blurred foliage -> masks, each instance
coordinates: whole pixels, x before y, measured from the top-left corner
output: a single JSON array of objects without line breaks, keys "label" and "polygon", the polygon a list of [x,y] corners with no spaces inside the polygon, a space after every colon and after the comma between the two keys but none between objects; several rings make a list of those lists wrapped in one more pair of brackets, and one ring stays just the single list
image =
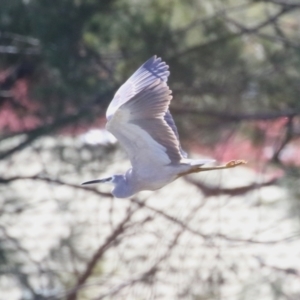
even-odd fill
[{"label": "blurred foliage", "polygon": [[[300,66],[299,37],[296,33],[299,27],[299,14],[296,7],[282,6],[262,1],[200,1],[156,0],[141,1],[127,0],[101,1],[91,0],[87,1],[65,0],[55,2],[48,0],[13,1],[1,2],[0,22],[1,42],[3,50],[0,57],[2,68],[27,63],[27,69],[35,69],[31,91],[33,99],[41,104],[39,114],[40,119],[62,116],[71,109],[76,111],[96,99],[101,106],[106,107],[116,88],[145,60],[155,54],[166,60],[171,69],[170,85],[174,92],[176,106],[188,105],[194,108],[222,111],[234,113],[245,112],[255,112],[262,109],[275,110],[299,109],[298,96],[299,92]],[[284,11],[273,21],[272,16]]]}]

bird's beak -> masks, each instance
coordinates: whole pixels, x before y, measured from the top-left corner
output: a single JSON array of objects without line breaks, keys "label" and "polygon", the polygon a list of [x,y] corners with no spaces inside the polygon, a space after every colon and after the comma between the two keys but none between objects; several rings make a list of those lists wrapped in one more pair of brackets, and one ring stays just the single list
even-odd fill
[{"label": "bird's beak", "polygon": [[110,182],[112,179],[112,177],[108,177],[108,178],[101,179],[97,179],[89,181],[88,181],[81,183],[81,185],[85,185],[99,183]]}]

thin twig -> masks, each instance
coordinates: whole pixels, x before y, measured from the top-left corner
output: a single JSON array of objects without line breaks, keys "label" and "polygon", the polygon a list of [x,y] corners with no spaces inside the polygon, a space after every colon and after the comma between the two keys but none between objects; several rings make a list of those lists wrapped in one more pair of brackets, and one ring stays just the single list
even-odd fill
[{"label": "thin twig", "polygon": [[77,282],[74,287],[68,294],[69,295],[65,298],[68,300],[76,300],[77,298],[77,294],[78,292],[92,274],[94,268],[99,261],[103,256],[106,251],[119,239],[121,234],[125,232],[124,231],[125,226],[131,218],[133,214],[137,211],[138,207],[137,208],[133,210],[129,209],[128,210],[125,217],[123,219],[119,224],[111,233],[106,239],[103,244],[99,246],[99,247],[90,260],[87,265],[86,268],[82,274],[78,277]]}]

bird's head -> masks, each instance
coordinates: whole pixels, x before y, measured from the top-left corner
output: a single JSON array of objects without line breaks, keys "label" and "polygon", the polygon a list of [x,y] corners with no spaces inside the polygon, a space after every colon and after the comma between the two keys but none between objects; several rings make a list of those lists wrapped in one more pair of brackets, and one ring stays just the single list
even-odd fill
[{"label": "bird's head", "polygon": [[99,183],[112,183],[114,186],[112,192],[113,196],[117,197],[118,198],[125,198],[129,197],[133,194],[132,190],[128,184],[126,179],[124,175],[113,175],[113,176],[101,179],[97,179],[89,181],[83,182],[82,185],[94,184]]}]

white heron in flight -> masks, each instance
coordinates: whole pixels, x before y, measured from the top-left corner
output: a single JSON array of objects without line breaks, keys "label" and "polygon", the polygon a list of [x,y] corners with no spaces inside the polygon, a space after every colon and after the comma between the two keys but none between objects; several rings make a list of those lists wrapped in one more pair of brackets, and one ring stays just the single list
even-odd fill
[{"label": "white heron in flight", "polygon": [[119,89],[116,93],[106,112],[107,122],[106,127],[119,141],[128,154],[132,167],[125,174],[112,176],[107,178],[93,180],[82,183],[84,185],[98,183],[109,182],[114,185],[112,192],[113,196],[120,198],[126,198],[131,196],[140,191],[147,190],[156,190],[168,184],[181,176],[198,172],[211,170],[231,168],[246,163],[242,160],[229,161],[226,165],[207,167],[202,166],[215,160],[204,159],[198,160],[188,159],[186,154],[182,149],[180,143],[177,129],[173,119],[169,111],[170,102],[172,98],[170,89],[167,84],[167,80],[170,73],[168,70],[168,65],[159,58],[155,56],[144,63]]}]

